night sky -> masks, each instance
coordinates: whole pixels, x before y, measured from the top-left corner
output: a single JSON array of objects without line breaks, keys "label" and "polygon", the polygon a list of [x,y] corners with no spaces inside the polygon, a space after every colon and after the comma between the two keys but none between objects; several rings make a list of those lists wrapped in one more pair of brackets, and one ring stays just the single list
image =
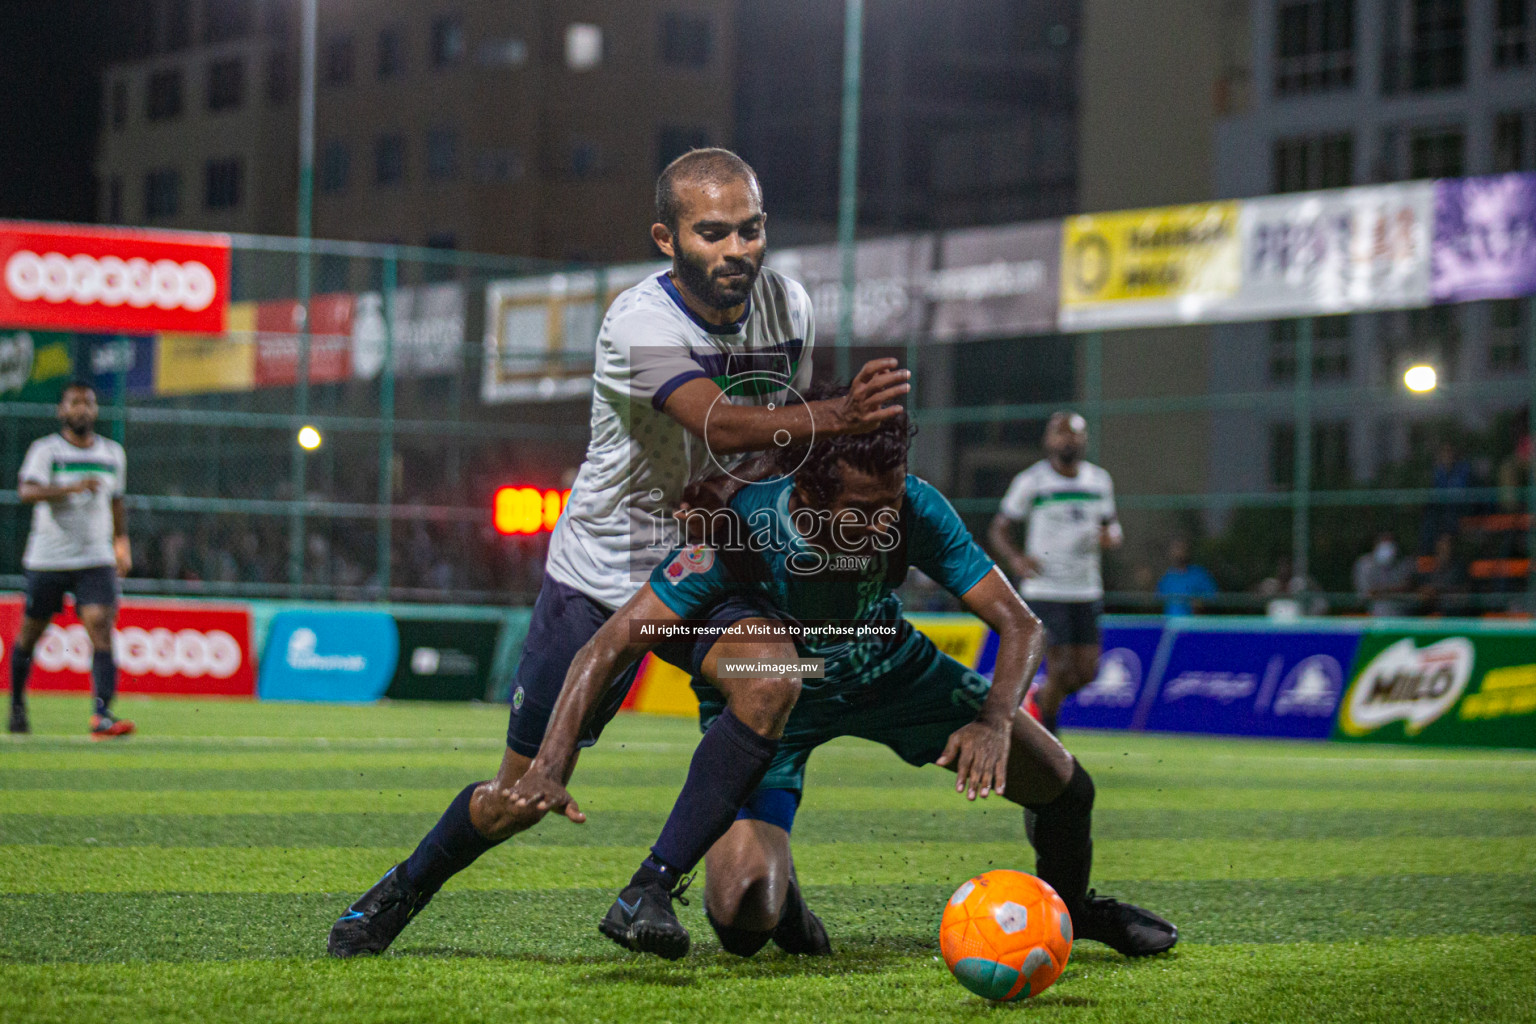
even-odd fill
[{"label": "night sky", "polygon": [[95,220],[94,152],[100,117],[100,72],[106,61],[112,36],[108,11],[117,6],[104,0],[0,0],[0,217],[81,221]]}]

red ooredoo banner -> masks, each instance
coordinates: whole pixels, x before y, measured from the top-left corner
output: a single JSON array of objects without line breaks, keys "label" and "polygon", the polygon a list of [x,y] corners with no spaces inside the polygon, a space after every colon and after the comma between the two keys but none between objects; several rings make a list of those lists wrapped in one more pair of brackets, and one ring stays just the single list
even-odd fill
[{"label": "red ooredoo banner", "polygon": [[217,333],[225,331],[230,281],[230,241],[222,235],[58,226],[34,223],[0,221],[0,326],[71,330],[84,332],[145,334],[154,332]]},{"label": "red ooredoo banner", "polygon": [[[122,693],[228,696],[254,696],[256,678],[251,639],[251,617],[248,607],[167,601],[126,601],[121,605],[113,642]],[[55,619],[35,648],[29,690],[89,692],[92,648],[85,630],[70,607]],[[6,665],[22,619],[23,603],[19,596],[0,597],[0,643]],[[0,687],[9,688],[9,672],[0,673]]]}]

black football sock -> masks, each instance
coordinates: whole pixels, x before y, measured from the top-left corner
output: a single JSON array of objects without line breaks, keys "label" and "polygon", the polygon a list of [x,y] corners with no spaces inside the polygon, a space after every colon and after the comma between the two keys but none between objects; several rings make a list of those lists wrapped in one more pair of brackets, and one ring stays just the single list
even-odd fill
[{"label": "black football sock", "polygon": [[725,951],[741,957],[750,957],[762,949],[770,940],[774,933],[767,931],[757,931],[738,928],[720,923],[706,910],[706,917],[716,933],[722,947]]},{"label": "black football sock", "polygon": [[11,702],[13,707],[19,707],[24,704],[26,684],[29,676],[32,662],[32,651],[14,647],[11,656]]},{"label": "black football sock", "polygon": [[1091,777],[1081,765],[1074,762],[1073,773],[1064,790],[1051,802],[1026,808],[1026,819],[1032,814],[1035,821],[1027,827],[1036,852],[1036,874],[1057,891],[1074,917],[1078,915],[1088,888],[1092,861],[1091,816],[1095,792]]},{"label": "black football sock", "polygon": [[488,839],[475,828],[470,817],[470,800],[480,782],[469,785],[456,796],[437,823],[421,841],[416,849],[404,863],[403,868],[406,879],[419,891],[429,895],[435,893],[448,879],[474,862],[482,854],[502,841]]},{"label": "black football sock", "polygon": [[687,780],[647,861],[630,884],[638,884],[656,870],[670,881],[693,870],[710,847],[729,829],[740,809],[763,779],[780,742],[758,735],[727,708],[704,733],[692,760]]},{"label": "black football sock", "polygon": [[787,952],[794,954],[815,952],[817,948],[817,933],[819,929],[813,926],[813,916],[798,884],[798,879],[792,872],[778,923],[772,934],[774,941]]},{"label": "black football sock", "polygon": [[117,689],[117,670],[113,654],[110,650],[94,650],[91,670],[93,686],[95,714],[108,715]]}]

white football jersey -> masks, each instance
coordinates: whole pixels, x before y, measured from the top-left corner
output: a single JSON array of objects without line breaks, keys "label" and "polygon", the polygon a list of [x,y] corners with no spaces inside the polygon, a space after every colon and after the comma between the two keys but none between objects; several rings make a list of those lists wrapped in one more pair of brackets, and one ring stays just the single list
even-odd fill
[{"label": "white football jersey", "polygon": [[1075,602],[1099,600],[1103,596],[1100,537],[1102,528],[1117,522],[1112,480],[1106,470],[1087,462],[1080,463],[1075,477],[1060,474],[1048,460],[1041,460],[1015,476],[999,508],[1002,515],[1013,521],[1027,521],[1025,552],[1042,566],[1039,575],[1020,581],[1020,591],[1026,599]]},{"label": "white football jersey", "polygon": [[737,459],[712,456],[704,442],[662,411],[667,399],[680,386],[698,378],[711,378],[735,404],[779,405],[810,386],[814,323],[809,295],[800,284],[763,267],[740,321],[726,327],[709,324],[690,311],[667,273],[652,276],[617,296],[604,318],[597,341],[589,446],[566,508],[551,537],[545,571],[552,577],[615,610],[629,599],[676,544],[678,533],[673,514],[689,481],[721,471]]},{"label": "white football jersey", "polygon": [[35,440],[28,449],[19,472],[19,481],[48,486],[64,486],[92,476],[102,481],[100,488],[33,504],[31,528],[22,559],[24,568],[36,571],[61,571],[114,565],[112,500],[124,496],[126,483],[126,458],[121,444],[97,434],[88,447],[75,446],[57,432]]}]

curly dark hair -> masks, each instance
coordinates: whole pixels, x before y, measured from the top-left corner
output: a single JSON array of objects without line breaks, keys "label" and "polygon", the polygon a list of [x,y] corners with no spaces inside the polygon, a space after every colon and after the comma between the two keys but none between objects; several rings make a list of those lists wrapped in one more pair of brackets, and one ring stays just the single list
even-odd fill
[{"label": "curly dark hair", "polygon": [[[864,473],[882,474],[905,466],[912,439],[917,430],[904,410],[867,433],[816,438],[811,444],[798,444],[779,449],[775,459],[780,472],[794,474],[796,481],[818,505],[830,504],[840,489],[840,464],[844,463]],[[843,397],[850,388],[846,383],[829,383],[808,388],[803,398],[808,402]]]}]

